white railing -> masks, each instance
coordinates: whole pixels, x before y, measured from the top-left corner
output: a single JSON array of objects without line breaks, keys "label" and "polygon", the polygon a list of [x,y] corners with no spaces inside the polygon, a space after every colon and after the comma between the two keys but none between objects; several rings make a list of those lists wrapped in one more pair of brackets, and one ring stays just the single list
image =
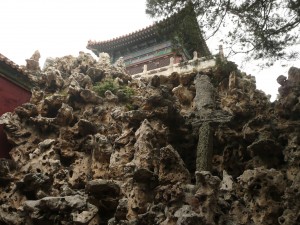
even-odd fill
[{"label": "white railing", "polygon": [[174,72],[181,74],[194,72],[198,72],[214,67],[216,64],[216,60],[214,56],[210,59],[209,59],[205,57],[198,58],[197,53],[198,52],[194,52],[193,60],[192,58],[191,60],[184,62],[178,63],[174,63],[174,59],[172,56],[170,59],[170,63],[168,66],[162,67],[156,69],[150,70],[147,69],[147,65],[145,63],[142,74],[140,73],[132,75],[133,78],[150,77],[148,76],[159,75],[169,75]]}]

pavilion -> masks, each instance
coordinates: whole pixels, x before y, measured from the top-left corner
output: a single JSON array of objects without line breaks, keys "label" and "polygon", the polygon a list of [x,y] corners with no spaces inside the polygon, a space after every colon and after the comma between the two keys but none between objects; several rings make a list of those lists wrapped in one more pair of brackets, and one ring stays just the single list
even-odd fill
[{"label": "pavilion", "polygon": [[97,56],[102,52],[107,52],[110,56],[112,64],[119,58],[122,56],[126,66],[127,73],[131,75],[142,73],[146,65],[148,71],[167,66],[170,64],[170,58],[175,63],[183,62],[192,59],[196,52],[198,57],[205,57],[212,56],[203,37],[202,33],[199,27],[196,15],[194,11],[191,7],[186,7],[177,13],[150,26],[126,35],[109,40],[97,42],[98,41],[88,41],[87,49],[93,51]]}]

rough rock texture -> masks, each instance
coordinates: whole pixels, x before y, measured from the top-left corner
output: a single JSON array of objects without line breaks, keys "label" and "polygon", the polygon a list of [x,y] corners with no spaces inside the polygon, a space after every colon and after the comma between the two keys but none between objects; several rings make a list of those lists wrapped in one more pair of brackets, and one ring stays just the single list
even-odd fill
[{"label": "rough rock texture", "polygon": [[34,72],[35,71],[40,71],[39,60],[41,56],[40,55],[39,51],[37,50],[36,50],[33,55],[32,55],[30,59],[26,59],[26,66],[25,68],[30,71]]},{"label": "rough rock texture", "polygon": [[280,84],[278,100],[272,103],[264,93],[256,89],[254,77],[242,73],[230,62],[225,62],[213,69],[199,74],[172,74],[168,77],[158,76],[141,80],[134,80],[125,73],[122,58],[114,66],[110,65],[108,55],[101,52],[98,62],[88,54],[81,52],[78,57],[68,56],[48,60],[42,71],[35,70],[37,87],[33,88],[31,101],[17,108],[14,113],[5,113],[0,119],[8,139],[14,146],[10,153],[11,159],[0,159],[0,224],[85,224],[136,225],[140,224],[185,225],[238,225],[296,225],[300,224],[300,106],[300,69],[291,68],[287,77],[281,76],[277,79]]}]

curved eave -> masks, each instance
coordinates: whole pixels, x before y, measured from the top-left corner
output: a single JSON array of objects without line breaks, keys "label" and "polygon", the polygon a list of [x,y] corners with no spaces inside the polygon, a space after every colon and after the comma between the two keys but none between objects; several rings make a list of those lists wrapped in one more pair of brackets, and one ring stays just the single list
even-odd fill
[{"label": "curved eave", "polygon": [[[191,8],[187,7],[181,11],[172,15],[171,16],[160,21],[152,25],[145,28],[123,36],[105,41],[95,42],[97,41],[89,41],[86,49],[92,50],[96,55],[102,52],[112,53],[121,49],[125,46],[133,46],[138,44],[141,42],[146,41],[154,37],[159,39],[163,38],[169,34],[173,30],[176,23],[174,23],[180,16],[185,14],[187,10],[191,10]],[[202,51],[203,56],[210,55],[210,52],[202,35],[202,33],[199,27],[194,10],[192,9],[192,11],[187,13],[192,13],[198,26],[197,31],[199,33],[197,41],[201,43],[201,49],[197,49],[197,51]],[[196,49],[190,50],[195,51]]]},{"label": "curved eave", "polygon": [[[134,44],[145,39],[146,38],[154,37],[159,35],[158,31],[159,26],[163,26],[169,23],[170,23],[171,19],[177,15],[173,15],[171,16],[166,18],[147,27],[125,35],[119,37],[104,41],[97,42],[95,41],[89,41],[87,47],[87,49],[98,52],[109,52],[129,44]],[[170,29],[164,29],[163,32],[167,33]]]},{"label": "curved eave", "polygon": [[150,27],[146,29],[138,32],[136,32],[126,36],[122,36],[121,38],[114,39],[110,41],[103,42],[97,43],[92,43],[88,42],[87,49],[94,51],[101,52],[109,52],[127,45],[132,45],[146,39],[148,39],[152,37],[157,36],[157,28],[155,27]]}]

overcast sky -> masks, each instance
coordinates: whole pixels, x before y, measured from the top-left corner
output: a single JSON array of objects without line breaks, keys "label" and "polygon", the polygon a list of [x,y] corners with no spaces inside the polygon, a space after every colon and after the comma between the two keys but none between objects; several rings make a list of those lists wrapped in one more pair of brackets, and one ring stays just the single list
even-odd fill
[{"label": "overcast sky", "polygon": [[[44,62],[47,57],[60,57],[66,55],[73,55],[77,56],[80,51],[91,52],[86,47],[88,40],[106,40],[138,30],[152,24],[154,20],[145,14],[145,4],[146,0],[56,0],[2,0],[0,10],[0,52],[15,62],[20,65],[25,65],[25,58],[30,58],[34,51],[38,49],[41,55],[40,65]],[[278,85],[275,81],[279,74],[287,75],[288,68],[296,62],[291,62],[289,66],[281,67],[281,64],[287,64],[279,61],[275,67],[261,71],[251,63],[248,62],[243,64],[243,69],[249,74],[256,75],[257,87],[263,90],[268,94],[272,94],[272,100],[276,97]],[[208,46],[213,53],[217,52],[218,41],[213,40],[208,42]],[[239,66],[241,64],[239,55],[233,59]]]}]

